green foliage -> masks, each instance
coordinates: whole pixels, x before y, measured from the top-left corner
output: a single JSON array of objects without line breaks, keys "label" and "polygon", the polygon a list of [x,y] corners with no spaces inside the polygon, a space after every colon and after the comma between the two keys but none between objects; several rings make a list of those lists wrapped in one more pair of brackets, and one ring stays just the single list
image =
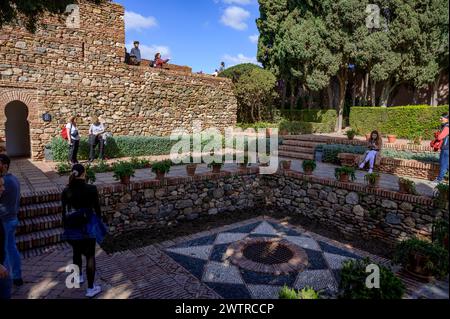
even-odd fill
[{"label": "green foliage", "polygon": [[331,144],[327,145],[323,145],[323,162],[336,164],[339,165],[340,163],[338,156],[340,153],[363,154],[367,151],[367,147],[363,146],[358,146],[339,144]]},{"label": "green foliage", "polygon": [[432,107],[424,105],[407,106],[383,108],[379,107],[352,107],[350,115],[350,125],[361,135],[373,130],[378,130],[381,134],[386,135],[390,134],[395,135],[399,138],[405,138],[414,139],[415,136],[419,135],[428,140],[433,139],[433,134],[440,127],[439,119],[442,113],[448,112],[449,106],[445,105],[437,107]]},{"label": "green foliage", "polygon": [[385,267],[378,265],[380,272],[380,289],[369,289],[366,285],[366,279],[369,274],[365,271],[369,265],[374,264],[370,259],[364,259],[362,260],[353,260],[345,261],[341,272],[340,293],[340,298],[345,299],[370,299],[381,300],[394,299],[394,300],[402,298],[406,290],[403,283],[392,271]]},{"label": "green foliage", "polygon": [[149,160],[136,158],[137,157],[133,157],[130,162],[134,169],[143,169],[151,167],[151,163]]},{"label": "green foliage", "polygon": [[91,167],[87,167],[86,170],[86,183],[90,184],[94,184],[96,181],[96,176],[95,169],[94,171]]},{"label": "green foliage", "polygon": [[399,178],[398,182],[400,187],[401,184],[403,187],[408,194],[412,194],[414,195],[418,194],[416,189],[416,185],[414,181],[404,178]]},{"label": "green foliage", "polygon": [[112,169],[113,168],[104,161],[102,161],[96,165],[92,166],[92,170],[96,173],[103,173],[110,172]]},{"label": "green foliage", "polygon": [[[28,30],[34,32],[36,29],[36,25],[40,16],[45,12],[49,12],[57,14],[63,14],[67,5],[79,2],[78,1],[68,0],[60,0],[56,1],[52,0],[5,0],[0,2],[0,29],[5,24],[9,24],[16,21],[17,17],[20,15],[24,15],[25,19],[25,24]],[[99,4],[105,0],[87,0],[93,3]]]},{"label": "green foliage", "polygon": [[164,160],[166,161],[162,161],[152,164],[152,172],[157,173],[155,172],[163,173],[167,173],[170,171],[172,164],[173,163],[169,160]]},{"label": "green foliage", "polygon": [[64,175],[70,173],[71,169],[71,165],[67,163],[63,162],[64,163],[58,163],[56,166],[57,173],[60,175]]},{"label": "green foliage", "polygon": [[285,130],[294,135],[302,134],[325,133],[329,133],[331,132],[325,124],[321,123],[308,122],[290,121],[284,120],[280,123],[279,128],[281,130]]},{"label": "green foliage", "polygon": [[314,109],[309,110],[302,110],[282,111],[281,114],[287,121],[301,122],[312,123],[319,123],[323,124],[323,128],[320,129],[324,132],[317,132],[319,133],[328,133],[333,131],[336,123],[337,117],[337,111],[333,109],[324,110]]},{"label": "green foliage", "polygon": [[376,173],[370,173],[365,175],[365,180],[368,184],[373,185],[375,185],[377,181],[380,177],[380,174]]},{"label": "green foliage", "polygon": [[245,130],[249,128],[252,128],[256,130],[259,129],[273,128],[277,128],[279,127],[279,123],[261,122],[258,122],[254,123],[240,123],[236,126]]},{"label": "green foliage", "polygon": [[385,157],[410,160],[415,160],[426,163],[439,163],[439,154],[437,153],[431,153],[427,152],[423,153],[419,153],[406,151],[400,151],[389,149],[383,149],[381,152],[381,156]]},{"label": "green foliage", "polygon": [[347,139],[353,140],[354,138],[357,134],[356,130],[352,129],[350,131],[349,129],[346,133],[347,137],[349,138]]},{"label": "green foliage", "polygon": [[243,63],[245,64],[241,64],[233,66],[229,68],[228,68],[219,74],[220,77],[223,77],[231,79],[234,83],[239,81],[242,76],[249,73],[254,70],[257,69],[261,69],[260,67],[252,63]]},{"label": "green foliage", "polygon": [[305,300],[315,300],[320,299],[320,295],[318,291],[317,293],[313,288],[309,287],[306,287],[299,291],[299,298]]},{"label": "green foliage", "polygon": [[285,286],[280,290],[279,295],[279,299],[299,299],[299,296],[297,291],[286,286]]},{"label": "green foliage", "polygon": [[348,175],[351,181],[355,181],[356,180],[355,169],[351,167],[343,166],[344,167],[339,167],[335,169],[335,175],[336,179],[341,179],[339,178],[343,175]]},{"label": "green foliage", "polygon": [[398,246],[397,246],[393,260],[396,263],[401,265],[406,268],[411,267],[411,256],[418,254],[427,258],[427,262],[425,266],[425,269],[438,278],[444,278],[448,275],[449,267],[449,256],[448,251],[439,245],[433,244],[433,243],[415,238],[401,242]]},{"label": "green foliage", "polygon": [[316,169],[317,165],[317,163],[313,160],[304,160],[302,164],[302,166],[304,171],[309,170],[315,171],[314,170]]},{"label": "green foliage", "polygon": [[449,230],[449,221],[447,220],[442,219],[435,221],[433,224],[432,235],[432,239],[433,243],[442,247],[445,247],[445,241],[447,241],[447,246],[448,244]]},{"label": "green foliage", "polygon": [[124,177],[134,177],[135,171],[135,170],[130,162],[118,162],[113,165],[113,171],[114,173],[113,177],[117,180],[119,180]]}]

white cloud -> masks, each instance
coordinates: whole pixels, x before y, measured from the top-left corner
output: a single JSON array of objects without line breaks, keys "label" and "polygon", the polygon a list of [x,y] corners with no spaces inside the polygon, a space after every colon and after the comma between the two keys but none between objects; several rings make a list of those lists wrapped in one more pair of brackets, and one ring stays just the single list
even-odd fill
[{"label": "white cloud", "polygon": [[130,11],[125,11],[125,15],[124,17],[126,30],[135,30],[140,31],[154,27],[158,25],[156,18],[155,18],[151,16],[145,17],[140,14]]},{"label": "white cloud", "polygon": [[259,39],[259,35],[257,34],[249,36],[250,43],[251,42],[255,44],[258,43]]},{"label": "white cloud", "polygon": [[[149,46],[142,44],[141,43],[139,47],[140,49],[142,58],[150,60],[153,60],[156,53],[161,53],[162,57],[165,58],[170,58],[171,54],[170,48],[166,46],[158,45],[153,45]],[[134,46],[133,43],[128,43],[126,46],[128,50],[129,53],[131,49]]]},{"label": "white cloud", "polygon": [[248,5],[252,3],[254,1],[250,0],[223,0],[224,3],[229,4],[246,5]]},{"label": "white cloud", "polygon": [[258,64],[256,57],[248,57],[243,54],[239,54],[236,56],[232,56],[228,54],[227,54],[223,56],[223,59],[231,66],[244,63],[249,63]]},{"label": "white cloud", "polygon": [[235,6],[232,6],[227,8],[221,18],[221,22],[225,25],[235,29],[238,30],[242,30],[240,31],[247,29],[248,25],[245,21],[250,17],[250,12],[239,7]]}]

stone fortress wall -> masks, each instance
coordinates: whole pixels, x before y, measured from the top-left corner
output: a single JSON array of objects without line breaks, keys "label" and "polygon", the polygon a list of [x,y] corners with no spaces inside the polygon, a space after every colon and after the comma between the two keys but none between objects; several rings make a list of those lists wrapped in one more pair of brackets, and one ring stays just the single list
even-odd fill
[{"label": "stone fortress wall", "polygon": [[[55,136],[59,135],[62,126],[72,114],[79,114],[83,120],[81,133],[86,135],[90,115],[95,114],[100,116],[108,126],[108,131],[116,135],[168,136],[174,128],[182,127],[189,130],[194,120],[201,120],[204,126],[222,129],[236,124],[237,103],[232,91],[231,82],[227,79],[172,70],[153,69],[146,66],[130,66],[125,64],[125,42],[124,7],[109,1],[98,6],[81,0],[79,4],[79,18],[76,10],[70,15],[44,15],[34,35],[21,26],[4,26],[0,34],[0,142],[5,140],[8,149],[8,140],[20,140],[16,134],[28,134],[12,123],[5,125],[17,104],[17,109],[25,104],[28,114],[32,159],[43,159],[45,145]],[[50,122],[44,121],[42,116],[47,112],[52,118]]]}]

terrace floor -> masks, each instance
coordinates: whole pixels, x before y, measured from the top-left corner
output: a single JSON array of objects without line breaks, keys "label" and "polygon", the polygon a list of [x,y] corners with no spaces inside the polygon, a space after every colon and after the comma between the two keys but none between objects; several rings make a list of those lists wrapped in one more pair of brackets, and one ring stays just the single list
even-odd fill
[{"label": "terrace floor", "polygon": [[[102,299],[201,299],[242,298],[265,299],[277,298],[279,289],[285,284],[297,288],[309,286],[323,291],[324,296],[333,297],[336,291],[343,261],[368,257],[381,264],[388,264],[388,260],[381,258],[307,231],[299,227],[294,227],[284,222],[264,217],[253,219],[155,245],[108,255],[101,248],[97,249],[97,282],[102,285],[103,291],[97,298]],[[84,298],[84,287],[72,289],[66,288],[66,267],[71,264],[71,249],[64,244],[50,249],[44,254],[23,260],[24,286],[13,290],[13,299],[77,299]],[[233,254],[233,248],[236,243],[257,238],[266,238],[283,240],[295,246],[305,254],[306,262],[302,269],[285,275],[262,274],[246,269],[243,265],[230,263],[229,256]],[[407,287],[407,298],[448,299],[448,282],[434,282],[430,284],[422,284],[400,275]]]}]

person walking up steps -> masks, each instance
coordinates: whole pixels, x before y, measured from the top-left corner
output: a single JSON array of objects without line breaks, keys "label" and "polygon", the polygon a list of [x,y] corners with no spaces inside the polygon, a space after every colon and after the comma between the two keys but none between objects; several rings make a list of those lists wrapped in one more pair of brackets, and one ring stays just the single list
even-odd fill
[{"label": "person walking up steps", "polygon": [[82,271],[82,256],[86,256],[86,271],[88,286],[86,293],[87,297],[92,298],[100,294],[102,290],[100,286],[95,284],[96,260],[95,261],[96,242],[101,243],[106,235],[107,231],[105,226],[101,220],[101,214],[98,191],[96,186],[87,184],[85,180],[86,172],[85,168],[80,163],[73,166],[68,185],[65,189],[62,194],[63,224],[64,232],[61,239],[66,240],[72,247],[73,251],[73,264],[78,266],[79,272],[79,279],[80,284],[84,283],[84,277]]},{"label": "person walking up steps", "polygon": [[8,156],[4,154],[0,154],[0,175],[3,179],[4,185],[4,190],[0,197],[0,206],[2,206],[2,210],[0,210],[0,220],[4,228],[5,252],[5,264],[8,268],[13,280],[13,283],[17,286],[22,286],[23,284],[21,265],[21,257],[16,244],[16,229],[19,223],[18,217],[21,194],[19,181],[15,176],[9,173],[10,164],[11,162]]}]

